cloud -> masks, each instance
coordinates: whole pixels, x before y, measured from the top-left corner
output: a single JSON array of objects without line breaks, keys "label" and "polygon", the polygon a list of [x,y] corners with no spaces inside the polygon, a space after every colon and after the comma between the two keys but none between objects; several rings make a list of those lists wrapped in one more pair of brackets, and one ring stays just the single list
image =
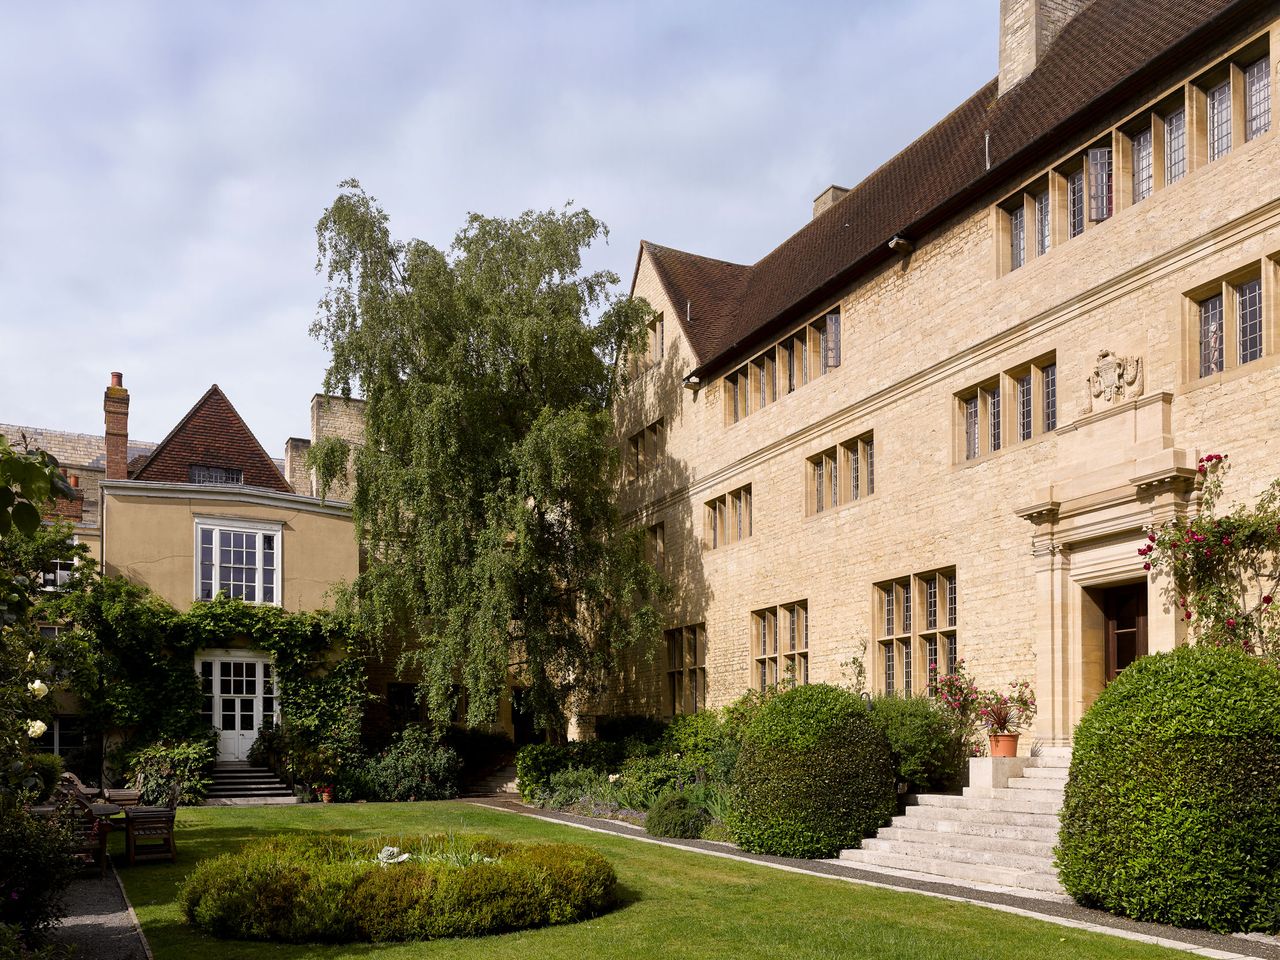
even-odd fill
[{"label": "cloud", "polygon": [[132,433],[159,440],[212,381],[222,386],[271,453],[280,455],[285,437],[307,433],[309,396],[320,387],[326,356],[306,334],[323,283],[314,273],[314,223],[344,177],[356,176],[385,204],[396,232],[446,246],[469,210],[504,216],[576,200],[611,225],[611,239],[588,260],[628,278],[641,237],[726,259],[753,262],[805,223],[812,197],[831,182],[853,185],[996,73],[997,0],[777,4],[549,1],[534,3],[417,3],[43,4],[12,8],[0,47],[0,291],[2,343],[31,359],[10,364],[0,385],[0,420],[91,432],[101,430],[101,390],[111,369],[124,370],[133,396]]}]

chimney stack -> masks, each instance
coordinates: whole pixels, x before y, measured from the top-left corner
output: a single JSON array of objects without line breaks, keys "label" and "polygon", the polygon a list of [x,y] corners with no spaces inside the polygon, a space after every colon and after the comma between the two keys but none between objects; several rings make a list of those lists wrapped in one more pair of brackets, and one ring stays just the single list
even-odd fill
[{"label": "chimney stack", "polygon": [[1091,0],[1000,0],[1000,41],[998,94],[1002,96],[1033,71],[1041,58],[1066,24],[1088,4]]},{"label": "chimney stack", "polygon": [[813,218],[814,220],[850,192],[848,188],[833,184],[827,188],[814,199],[813,206]]},{"label": "chimney stack", "polygon": [[105,430],[106,480],[127,480],[128,448],[128,426],[129,392],[123,385],[123,377],[121,372],[111,372],[111,384],[106,389],[104,395]]}]

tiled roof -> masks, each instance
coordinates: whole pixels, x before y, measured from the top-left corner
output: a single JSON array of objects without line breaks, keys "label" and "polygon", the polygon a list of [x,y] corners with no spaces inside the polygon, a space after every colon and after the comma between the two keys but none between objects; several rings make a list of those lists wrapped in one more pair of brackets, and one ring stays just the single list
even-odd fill
[{"label": "tiled roof", "polygon": [[897,233],[914,240],[1005,180],[1021,165],[1099,120],[1099,116],[1190,55],[1218,32],[1233,28],[1266,6],[1264,0],[1094,0],[1064,27],[1032,73],[1000,98],[995,79],[829,208],[753,266],[732,264],[643,242],[640,255],[648,252],[685,329],[700,371],[722,361],[737,348],[755,344],[776,328],[822,306],[857,276],[888,258],[887,242]]},{"label": "tiled roof", "polygon": [[242,471],[244,485],[288,492],[293,492],[274,461],[266,452],[220,388],[215,383],[179,422],[165,439],[139,465],[130,460],[130,477],[135,480],[171,483],[188,483],[190,478],[189,468],[193,465],[234,468]]},{"label": "tiled roof", "polygon": [[[31,447],[45,450],[54,456],[62,466],[73,467],[105,472],[105,440],[102,434],[84,434],[38,427],[9,424],[0,424],[0,433],[12,444],[19,443],[24,433]],[[128,444],[128,455],[131,460],[148,455],[157,445],[153,442],[131,440]]]}]

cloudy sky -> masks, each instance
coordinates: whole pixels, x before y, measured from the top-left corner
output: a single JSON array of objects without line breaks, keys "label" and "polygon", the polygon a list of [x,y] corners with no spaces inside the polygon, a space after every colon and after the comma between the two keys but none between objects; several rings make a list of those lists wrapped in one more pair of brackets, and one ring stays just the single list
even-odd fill
[{"label": "cloudy sky", "polygon": [[610,225],[611,238],[590,260],[629,279],[640,238],[726,259],[753,263],[807,220],[813,197],[832,181],[851,186],[952,109],[996,72],[998,0],[852,0],[797,3],[543,0],[516,2],[218,2],[6,4],[0,59],[0,421],[90,432],[102,430],[101,394],[111,370],[122,370],[132,394],[131,435],[158,441],[212,381],[219,383],[268,449],[280,457],[287,436],[309,434],[308,399],[320,387],[327,356],[306,332],[323,285],[314,272],[316,221],[343,178],[356,177],[384,204],[397,235],[447,245],[469,211],[505,216],[575,200]]}]

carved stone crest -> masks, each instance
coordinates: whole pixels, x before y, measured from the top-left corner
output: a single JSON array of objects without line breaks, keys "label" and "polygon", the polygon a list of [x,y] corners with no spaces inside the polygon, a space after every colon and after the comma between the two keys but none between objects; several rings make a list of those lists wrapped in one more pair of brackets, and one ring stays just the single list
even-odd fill
[{"label": "carved stone crest", "polygon": [[1093,371],[1088,378],[1087,403],[1083,413],[1092,413],[1096,399],[1108,404],[1121,400],[1131,400],[1142,396],[1144,388],[1143,375],[1143,360],[1139,357],[1121,357],[1108,350],[1102,350],[1098,355]]}]

